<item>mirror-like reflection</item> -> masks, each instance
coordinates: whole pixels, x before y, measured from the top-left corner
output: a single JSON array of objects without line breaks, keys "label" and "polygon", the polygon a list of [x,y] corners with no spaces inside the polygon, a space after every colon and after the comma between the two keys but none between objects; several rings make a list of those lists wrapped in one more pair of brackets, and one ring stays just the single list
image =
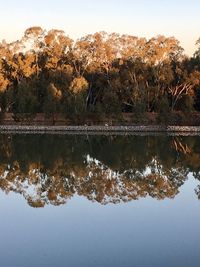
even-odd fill
[{"label": "mirror-like reflection", "polygon": [[[183,137],[149,136],[144,137],[138,136],[71,136],[49,135],[0,135],[0,189],[6,193],[13,192],[20,193],[26,200],[30,206],[38,208],[48,205],[59,205],[64,204],[75,195],[83,196],[90,200],[103,204],[126,202],[143,198],[148,196],[160,200],[167,198],[174,198],[180,191],[181,187],[191,174],[195,179],[200,180],[200,146],[199,137]],[[194,192],[200,199],[200,187],[194,188]]]}]

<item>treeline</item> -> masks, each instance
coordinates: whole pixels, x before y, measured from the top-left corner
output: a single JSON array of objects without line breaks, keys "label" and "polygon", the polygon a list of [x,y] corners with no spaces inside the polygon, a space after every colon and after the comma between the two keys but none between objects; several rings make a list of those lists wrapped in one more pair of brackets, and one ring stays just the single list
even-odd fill
[{"label": "treeline", "polygon": [[174,37],[157,36],[149,40],[128,35],[110,34],[103,32],[88,35],[75,41],[65,35],[64,31],[56,30],[46,31],[39,27],[31,27],[25,31],[24,36],[19,40],[9,44],[5,41],[0,42],[0,108],[2,116],[5,112],[11,112],[19,119],[20,115],[33,117],[38,113],[44,113],[49,116],[59,113],[69,118],[86,117],[93,113],[98,117],[117,117],[124,113],[135,113],[140,119],[146,112],[156,112],[165,120],[170,112],[180,111],[186,114],[200,110],[200,38],[197,42],[197,50],[192,57],[187,57],[179,43]]}]

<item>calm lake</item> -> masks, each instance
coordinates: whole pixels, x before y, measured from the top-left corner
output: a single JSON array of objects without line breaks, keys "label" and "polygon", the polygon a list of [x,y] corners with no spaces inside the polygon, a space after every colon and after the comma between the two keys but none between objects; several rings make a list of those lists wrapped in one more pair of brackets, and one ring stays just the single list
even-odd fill
[{"label": "calm lake", "polygon": [[169,267],[200,266],[200,136],[188,137],[159,135],[155,136],[113,136],[27,135],[1,134],[0,139],[0,226],[1,230],[0,247],[0,267],[49,267],[53,266],[64,267],[100,267],[104,266]]}]

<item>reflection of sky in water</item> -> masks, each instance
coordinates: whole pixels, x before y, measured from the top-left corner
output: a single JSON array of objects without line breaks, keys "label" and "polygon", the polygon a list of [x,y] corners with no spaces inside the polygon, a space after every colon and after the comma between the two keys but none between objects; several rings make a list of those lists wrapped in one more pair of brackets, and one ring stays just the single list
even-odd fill
[{"label": "reflection of sky in water", "polygon": [[200,216],[200,203],[195,195],[194,190],[198,183],[190,176],[188,181],[180,188],[180,193],[172,200],[167,199],[160,201],[148,197],[148,198],[117,205],[110,204],[106,206],[91,202],[85,198],[76,196],[69,200],[67,205],[56,207],[50,205],[42,209],[34,209],[28,206],[23,197],[11,192],[8,196],[4,193],[0,193],[0,208],[1,216],[0,225],[1,229],[0,258],[1,266],[9,267],[26,266],[71,266],[155,266],[198,266],[200,258],[199,253],[199,242],[200,232],[199,228]]}]

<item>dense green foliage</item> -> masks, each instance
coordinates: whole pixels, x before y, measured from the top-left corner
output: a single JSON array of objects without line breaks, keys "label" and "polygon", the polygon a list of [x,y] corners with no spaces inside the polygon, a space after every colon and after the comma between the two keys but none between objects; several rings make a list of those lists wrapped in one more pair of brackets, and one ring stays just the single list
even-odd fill
[{"label": "dense green foliage", "polygon": [[163,36],[158,36],[149,40],[127,35],[109,34],[102,32],[87,36],[75,41],[66,36],[63,31],[56,30],[46,31],[38,27],[33,27],[26,30],[21,40],[8,44],[4,41],[0,44],[0,106],[1,112],[11,112],[15,114],[29,114],[44,113],[51,116],[57,113],[61,113],[68,117],[85,116],[92,114],[99,116],[116,116],[123,112],[133,112],[140,117],[146,112],[159,112],[161,121],[171,111],[181,111],[185,113],[200,110],[200,39],[197,43],[197,51],[192,58],[185,56],[182,48],[177,40],[173,37],[167,38]]}]

